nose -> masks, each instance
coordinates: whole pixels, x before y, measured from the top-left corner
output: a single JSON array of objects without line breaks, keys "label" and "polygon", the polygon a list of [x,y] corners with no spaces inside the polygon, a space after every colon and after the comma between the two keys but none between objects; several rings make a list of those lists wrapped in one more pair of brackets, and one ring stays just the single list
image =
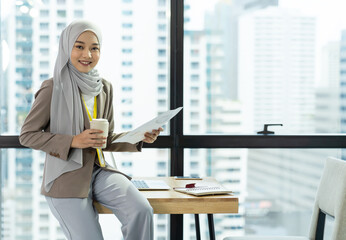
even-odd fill
[{"label": "nose", "polygon": [[83,57],[86,57],[91,58],[91,51],[88,49],[84,49],[83,53]]}]

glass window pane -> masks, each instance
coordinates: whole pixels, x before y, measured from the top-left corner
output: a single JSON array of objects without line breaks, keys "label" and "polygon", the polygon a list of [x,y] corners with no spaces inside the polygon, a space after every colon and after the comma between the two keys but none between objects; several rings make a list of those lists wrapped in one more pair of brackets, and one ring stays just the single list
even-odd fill
[{"label": "glass window pane", "polygon": [[[95,4],[90,0],[11,1],[1,1],[1,9],[13,9],[1,13],[1,26],[0,117],[0,134],[18,135],[24,120],[34,100],[34,95],[44,80],[52,77],[54,68],[58,42],[61,31],[74,19],[82,17],[94,22],[100,27],[103,34],[101,54],[101,59],[97,67],[100,75],[113,84],[114,98],[115,132],[120,132],[132,130],[147,121],[168,110],[169,106],[169,63],[170,59],[169,44],[169,27],[170,5],[169,1],[147,0],[131,0],[111,1],[102,0]],[[37,214],[37,210],[44,207],[44,202],[38,201],[34,208],[32,201],[43,198],[39,194],[39,188],[41,183],[43,167],[41,160],[35,159],[37,154],[42,157],[40,153],[27,152],[23,149],[26,155],[25,161],[31,165],[19,165],[24,169],[29,168],[28,172],[20,173],[12,166],[11,171],[3,169],[3,176],[7,176],[12,185],[17,183],[17,178],[23,175],[30,186],[29,190],[25,187],[20,191],[21,197],[9,194],[13,201],[22,201],[21,196],[27,195],[29,205],[23,209],[23,214],[19,216],[21,225],[7,221],[17,221],[15,213],[10,212],[12,218],[6,218],[5,222],[10,225],[9,234],[21,234],[20,239],[49,239],[53,236],[57,239],[64,239],[61,229],[49,226],[48,222],[34,229],[34,221],[46,219],[46,213]],[[135,154],[137,160],[146,157],[140,164],[135,161],[125,154],[117,157],[125,159],[118,165],[133,175],[149,174],[153,176],[167,176],[169,169],[168,150],[144,150],[141,154]],[[158,219],[157,232],[157,239],[168,239],[167,217],[154,217]],[[17,154],[24,154],[14,150],[6,154],[9,165],[15,164],[16,160],[22,158]],[[162,135],[169,134],[168,125]],[[146,170],[138,172],[144,165]],[[148,166],[152,167],[151,171],[147,171]],[[3,188],[4,193],[11,193]],[[11,202],[6,209],[11,209]],[[106,230],[113,232],[113,227]],[[42,233],[42,237],[34,235]]]},{"label": "glass window pane", "polygon": [[[215,239],[222,239],[227,236],[258,235],[271,236],[275,235],[290,236],[307,236],[310,225],[310,220],[315,197],[325,161],[329,155],[340,159],[341,149],[184,149],[184,176],[196,175],[201,177],[212,176],[225,187],[232,191],[239,199],[239,214],[214,214],[215,231],[217,235]],[[195,236],[194,226],[189,229],[188,225],[194,225],[194,219],[185,215],[185,236],[189,239]],[[202,238],[208,238],[208,221],[204,218],[201,222]],[[329,220],[327,226],[327,239],[331,239],[331,231],[332,221]]]},{"label": "glass window pane", "polygon": [[[335,0],[331,3],[324,1],[293,1],[289,0],[273,1],[230,1],[190,0],[184,2],[184,121],[184,130],[185,134],[242,133],[252,134],[262,130],[264,124],[283,124],[283,126],[270,127],[277,133],[285,134],[298,133],[339,133],[345,131],[345,116],[344,91],[346,71],[345,72],[346,21],[339,21],[346,18],[342,11],[346,6],[344,2]],[[200,111],[199,121],[190,118],[190,111]],[[192,99],[198,99],[199,105],[194,107],[189,104]],[[193,91],[192,86],[199,86],[199,92]]]},{"label": "glass window pane", "polygon": [[[1,173],[0,177],[2,198],[1,206],[2,234],[3,240],[18,239],[47,239],[54,240],[65,239],[59,224],[51,212],[44,197],[40,192],[45,156],[43,152],[26,149],[2,149],[0,152]],[[119,170],[129,175],[138,177],[142,176],[155,177],[155,176],[164,177],[169,175],[169,160],[170,152],[166,149],[144,149],[142,153],[115,153],[113,159],[110,152],[105,152],[105,160],[112,166],[116,165]],[[101,214],[99,216],[102,229],[105,239],[121,239],[121,226],[118,220],[111,214]],[[155,239],[168,239],[169,229],[169,216],[155,214],[154,219],[154,223]]]}]

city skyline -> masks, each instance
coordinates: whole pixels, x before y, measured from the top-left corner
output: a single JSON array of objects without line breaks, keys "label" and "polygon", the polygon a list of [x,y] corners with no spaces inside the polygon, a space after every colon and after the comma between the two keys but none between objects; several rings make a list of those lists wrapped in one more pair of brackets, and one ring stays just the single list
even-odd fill
[{"label": "city skyline", "polygon": [[[18,133],[26,112],[30,108],[34,95],[43,80],[50,77],[54,66],[56,51],[55,47],[61,29],[73,19],[75,15],[89,16],[103,28],[104,39],[102,57],[98,69],[107,80],[111,81],[117,94],[114,100],[117,131],[128,131],[163,111],[168,110],[169,102],[169,1],[119,1],[101,17],[92,16],[98,8],[102,9],[102,3],[95,7],[87,3],[85,8],[79,4],[74,8],[74,3],[89,2],[80,0],[74,1],[57,1],[58,6],[47,0],[36,6],[38,10],[36,17],[28,16],[17,6],[16,18],[1,15],[2,23],[6,32],[5,38],[9,37],[8,41],[11,56],[6,75],[7,82],[0,83],[15,86],[1,96],[8,95],[1,103],[10,103],[2,106],[2,111],[6,110],[9,125],[6,134]],[[255,66],[251,68],[248,63],[254,61],[247,59],[245,68],[239,67],[241,77],[236,73],[222,75],[228,70],[230,53],[227,32],[224,25],[209,25],[207,20],[203,29],[186,29],[184,39],[185,48],[184,71],[184,133],[189,134],[253,132],[260,129],[264,121],[260,117],[273,116],[279,105],[271,104],[272,99],[263,99],[263,114],[248,109],[256,109],[255,104],[261,104],[256,95],[260,96],[262,87],[258,85],[252,90],[253,98],[236,99],[237,93],[232,93],[233,99],[227,97],[228,89],[234,89],[247,71],[265,74]],[[44,208],[44,199],[35,192],[40,186],[44,154],[34,151],[10,149],[8,153],[8,188],[2,189],[10,192],[16,186],[31,197],[21,199],[20,195],[14,195],[18,206],[25,201],[31,201],[33,211],[44,209],[41,213],[36,212],[31,215],[33,220],[32,231],[33,236],[57,233],[57,239],[62,236],[52,221],[49,226],[40,223],[47,220],[49,210]],[[237,192],[243,201],[247,191],[247,169],[249,150],[243,149],[228,151],[214,149],[208,150],[185,149],[185,174],[212,175]],[[145,149],[141,155],[115,154],[118,166],[131,175],[141,174],[143,169],[151,169],[144,174],[162,176],[167,176],[169,171],[169,150],[153,150]],[[314,126],[321,126],[323,122],[314,123],[314,117],[310,117],[309,121],[301,120],[301,114],[319,115],[314,112],[321,99],[313,87],[316,80],[314,74],[316,65],[308,65],[308,84],[303,85],[297,80],[296,90],[297,98],[302,97],[301,102],[292,111],[298,120],[290,121],[295,123],[291,131],[314,130]],[[216,226],[216,230],[224,235],[245,233],[245,217],[246,209],[242,207],[237,219],[227,216],[216,217],[222,224]],[[208,13],[209,19],[224,21],[223,17],[227,18],[229,13],[219,14],[224,7],[233,8],[229,1],[218,1],[219,8],[215,7],[215,12]],[[166,217],[157,216],[157,239],[165,239],[168,230]],[[240,15],[244,14],[244,18],[258,14],[266,18],[272,9],[258,9],[238,12],[231,16],[237,20]],[[265,69],[269,69],[265,52],[250,51],[251,59],[260,56],[259,64]],[[6,225],[6,233],[16,228],[14,214],[7,211],[5,218],[10,224]],[[190,238],[195,235],[190,230],[193,221],[186,216],[185,236]],[[186,24],[194,17],[189,11],[190,1],[186,1]],[[240,38],[239,55],[242,59],[243,49],[248,50],[249,42],[243,46],[244,40]],[[25,187],[18,177],[22,173],[32,182]],[[283,94],[275,96],[273,89],[263,94],[277,97],[277,101],[288,101],[282,98]],[[291,161],[308,153],[304,151],[283,159]],[[274,159],[279,154],[275,151],[257,160]],[[316,40],[312,30],[306,45]],[[291,21],[294,17],[310,18],[310,15],[299,14],[287,19]],[[297,38],[305,37],[306,31],[295,33]],[[256,80],[263,76],[248,78],[241,83]],[[269,86],[277,87],[276,82],[263,82]],[[237,89],[243,91],[250,87],[241,85]],[[250,29],[251,25],[246,24],[239,30]],[[54,31],[47,28],[47,22],[54,27]],[[23,43],[32,42],[31,49]],[[297,53],[304,55],[306,48]],[[312,53],[308,61],[314,60]],[[5,206],[12,203],[5,200]],[[112,12],[112,22],[108,17]],[[281,51],[274,53],[280,57]],[[17,41],[21,47],[13,44]],[[329,111],[338,111],[336,107]],[[316,50],[313,46],[308,51]],[[251,176],[258,176],[253,171]],[[30,22],[29,27],[23,23]],[[234,54],[233,60],[239,58]],[[2,119],[1,125],[6,129]],[[326,51],[336,51],[331,48]],[[268,105],[274,108],[268,110]],[[256,157],[262,156],[257,152]],[[254,37],[250,40],[259,40]],[[279,33],[283,28],[278,28]],[[310,153],[313,158],[315,153]],[[332,68],[335,64],[325,70]]]}]

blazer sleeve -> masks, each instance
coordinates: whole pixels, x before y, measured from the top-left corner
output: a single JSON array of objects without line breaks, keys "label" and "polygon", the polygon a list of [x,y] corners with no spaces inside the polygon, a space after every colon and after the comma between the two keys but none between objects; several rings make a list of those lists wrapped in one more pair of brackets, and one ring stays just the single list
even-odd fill
[{"label": "blazer sleeve", "polygon": [[30,111],[27,116],[21,129],[21,132],[19,138],[20,143],[25,146],[31,148],[38,150],[41,150],[55,157],[65,160],[67,160],[69,152],[73,137],[72,135],[58,134],[53,134],[49,132],[49,131],[51,100],[53,85],[53,80],[48,80],[43,82],[41,87],[35,95],[35,100]]},{"label": "blazer sleeve", "polygon": [[106,151],[125,152],[141,152],[143,143],[142,141],[135,144],[125,143],[112,143],[113,141],[121,136],[122,136],[127,133],[126,132],[118,134],[114,133],[114,120],[113,99],[113,89],[111,84],[109,83],[108,101],[106,105],[109,109],[106,109],[109,111],[104,111],[108,114],[105,117],[108,119],[109,123],[109,134],[107,140],[107,147],[102,150]]}]

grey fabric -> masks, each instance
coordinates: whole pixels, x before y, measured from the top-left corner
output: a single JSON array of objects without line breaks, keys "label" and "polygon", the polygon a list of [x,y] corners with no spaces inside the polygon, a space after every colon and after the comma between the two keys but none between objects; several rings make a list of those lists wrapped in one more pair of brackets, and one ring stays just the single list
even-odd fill
[{"label": "grey fabric", "polygon": [[[101,46],[101,34],[98,28],[90,22],[80,20],[73,22],[62,31],[60,38],[59,48],[54,70],[50,117],[50,129],[51,133],[56,134],[76,135],[82,132],[84,128],[83,112],[80,97],[80,91],[85,94],[96,96],[102,91],[102,80],[94,69],[88,73],[80,73],[70,62],[70,55],[75,42],[81,33],[88,31],[94,32]],[[64,173],[78,169],[82,167],[82,149],[72,149],[71,147],[67,161],[61,159],[47,154],[45,168],[45,189],[48,193],[55,179]]]},{"label": "grey fabric", "polygon": [[47,202],[52,212],[59,222],[65,235],[68,240],[102,240],[103,238],[100,225],[98,221],[98,213],[94,208],[92,202],[96,200],[113,211],[123,226],[121,228],[123,234],[124,240],[153,240],[153,210],[148,201],[144,197],[133,185],[127,178],[120,174],[107,171],[98,167],[94,167],[91,186],[88,198],[56,198],[46,197]]},{"label": "grey fabric", "polygon": [[315,240],[316,238],[317,221],[320,210],[334,217],[334,225],[331,240],[346,240],[346,161],[338,159],[329,156],[326,160],[323,172],[318,189],[315,201],[311,223],[309,238],[303,237],[280,237],[282,236],[274,237],[275,236],[267,237],[250,236],[240,237],[229,237],[223,239],[225,240],[289,240]]},{"label": "grey fabric", "polygon": [[346,161],[330,157],[326,161],[323,174],[321,180],[318,190],[314,207],[312,220],[310,230],[310,239],[315,239],[315,235],[317,226],[317,221],[320,208],[324,212],[325,212],[334,217],[334,224],[332,234],[332,240],[339,240],[346,239]]}]

